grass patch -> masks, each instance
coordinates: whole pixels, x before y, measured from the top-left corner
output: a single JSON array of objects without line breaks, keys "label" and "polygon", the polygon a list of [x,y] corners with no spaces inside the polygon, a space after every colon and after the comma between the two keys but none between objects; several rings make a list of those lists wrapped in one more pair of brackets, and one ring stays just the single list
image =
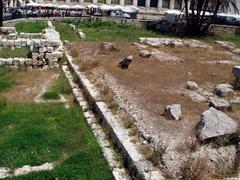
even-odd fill
[{"label": "grass patch", "polygon": [[75,24],[77,28],[81,29],[86,35],[86,39],[84,40],[91,41],[129,41],[129,42],[133,41],[137,41],[139,37],[160,37],[160,35],[154,32],[146,30],[144,27],[140,27],[133,25],[122,24],[111,21],[98,21],[92,22],[85,20],[74,23],[75,22],[67,21],[64,23],[55,23],[56,28],[60,33],[62,41],[63,40],[77,41],[79,38],[69,26],[68,24],[73,23]]},{"label": "grass patch", "polygon": [[62,41],[67,40],[71,42],[77,41],[79,40],[79,36],[74,32],[74,30],[70,28],[69,24],[57,22],[54,22],[53,24],[58,32],[60,33],[60,37]]},{"label": "grass patch", "polygon": [[7,104],[5,108],[0,113],[0,131],[1,135],[0,140],[0,166],[16,168],[28,164],[33,166],[36,165],[40,165],[46,162],[57,162],[57,166],[53,171],[49,172],[46,171],[37,173],[32,173],[25,176],[15,177],[13,179],[42,179],[43,177],[47,179],[87,179],[89,176],[92,179],[113,179],[111,172],[102,154],[99,146],[83,116],[82,113],[75,104],[71,109],[67,110],[60,104],[56,105],[17,104]]},{"label": "grass patch", "polygon": [[44,30],[47,26],[47,22],[45,21],[38,21],[34,22],[23,22],[16,24],[16,27],[15,25],[17,32],[21,33],[19,32],[32,33],[39,33],[43,31],[43,28]]},{"label": "grass patch", "polygon": [[53,91],[59,94],[63,94],[67,95],[71,94],[72,91],[67,79],[63,72],[61,72],[60,75],[55,83],[51,89]]},{"label": "grass patch", "polygon": [[58,93],[53,91],[48,91],[46,92],[42,95],[43,99],[48,100],[56,100],[60,99],[60,97]]},{"label": "grass patch", "polygon": [[0,57],[3,58],[12,58],[17,57],[22,58],[26,58],[30,57],[30,51],[29,47],[25,47],[15,48],[14,49],[10,47],[4,47],[0,49]]},{"label": "grass patch", "polygon": [[0,66],[0,94],[6,90],[11,87],[11,86],[14,82],[14,79],[13,78],[9,76],[9,74],[11,70],[8,66]]},{"label": "grass patch", "polygon": [[66,95],[70,95],[72,91],[70,86],[63,72],[60,72],[60,74],[58,78],[55,83],[54,83],[52,87],[48,88],[50,89],[42,95],[42,98],[46,100],[59,100],[60,98],[60,94]]},{"label": "grass patch", "polygon": [[240,35],[223,35],[221,36],[216,36],[217,41],[218,40],[225,41],[229,41],[235,43],[235,44],[239,49],[240,47]]}]

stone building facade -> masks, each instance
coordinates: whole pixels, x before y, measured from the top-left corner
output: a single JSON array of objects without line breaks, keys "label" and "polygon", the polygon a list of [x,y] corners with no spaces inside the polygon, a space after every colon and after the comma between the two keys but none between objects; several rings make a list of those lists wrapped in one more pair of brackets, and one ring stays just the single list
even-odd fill
[{"label": "stone building facade", "polygon": [[[165,9],[176,9],[180,10],[183,6],[183,0],[54,0],[50,1],[47,1],[48,4],[49,3],[55,3],[74,4],[100,4],[119,5],[131,5],[136,6],[143,10],[152,11],[161,11]],[[42,0],[36,0],[36,2],[41,3],[46,2],[46,1]]]}]

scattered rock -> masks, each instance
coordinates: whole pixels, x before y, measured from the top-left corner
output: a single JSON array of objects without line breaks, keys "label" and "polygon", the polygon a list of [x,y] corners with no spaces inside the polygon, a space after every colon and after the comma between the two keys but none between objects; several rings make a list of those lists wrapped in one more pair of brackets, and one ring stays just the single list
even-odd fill
[{"label": "scattered rock", "polygon": [[237,48],[233,50],[231,51],[236,54],[240,54],[240,48]]},{"label": "scattered rock", "polygon": [[240,89],[240,66],[234,66],[232,70],[232,72],[234,75],[235,76],[234,85],[236,89]]},{"label": "scattered rock", "polygon": [[148,46],[140,44],[136,42],[135,41],[132,45],[138,46],[137,47],[139,50],[147,48]]},{"label": "scattered rock", "polygon": [[139,52],[139,56],[143,58],[149,58],[151,55],[152,54],[148,51],[146,50],[142,50]]},{"label": "scattered rock", "polygon": [[232,96],[234,92],[233,90],[233,86],[229,84],[218,84],[215,89],[216,94],[221,97],[223,97]]},{"label": "scattered rock", "polygon": [[128,67],[132,61],[133,60],[133,56],[131,55],[127,57],[126,57],[123,59],[118,63],[119,67],[121,67],[121,69],[128,69]]},{"label": "scattered rock", "polygon": [[236,48],[236,45],[234,43],[226,41],[216,41],[217,45],[218,44],[223,48],[227,50],[232,50]]},{"label": "scattered rock", "polygon": [[209,101],[209,105],[210,107],[214,107],[216,109],[226,111],[224,110],[229,110],[231,109],[231,105],[227,100],[218,98],[210,97]]},{"label": "scattered rock", "polygon": [[64,44],[66,45],[70,43],[68,40],[64,40]]},{"label": "scattered rock", "polygon": [[166,61],[179,62],[183,62],[184,60],[177,57],[161,51],[156,50],[153,52],[151,52],[152,57],[153,57],[160,61]]},{"label": "scattered rock", "polygon": [[102,42],[102,49],[106,51],[117,51],[117,49],[114,43],[110,42]]},{"label": "scattered rock", "polygon": [[76,26],[73,24],[69,24],[70,27],[75,31],[76,30]]},{"label": "scattered rock", "polygon": [[198,88],[198,84],[196,82],[192,81],[187,81],[187,89],[193,90],[197,90]]},{"label": "scattered rock", "polygon": [[194,91],[190,91],[186,93],[188,94],[186,95],[190,95],[189,96],[193,101],[198,102],[207,102],[207,98],[200,94]]},{"label": "scattered rock", "polygon": [[78,33],[81,39],[85,39],[86,35],[81,31],[78,32]]},{"label": "scattered rock", "polygon": [[145,44],[146,44],[153,47],[168,46],[174,47],[185,46],[192,48],[212,48],[212,47],[198,40],[190,39],[186,40],[170,38],[148,38],[140,37],[139,39],[140,43]]},{"label": "scattered rock", "polygon": [[198,136],[201,140],[205,140],[216,137],[226,135],[232,134],[236,133],[237,129],[238,126],[236,122],[226,114],[212,107],[210,108],[201,114],[200,122],[199,122],[197,134]]},{"label": "scattered rock", "polygon": [[32,66],[33,62],[33,60],[27,60],[23,63],[27,66]]},{"label": "scattered rock", "polygon": [[171,104],[173,105],[168,105],[165,107],[164,114],[165,115],[170,119],[176,120],[180,120],[182,117],[181,105],[179,104]]}]

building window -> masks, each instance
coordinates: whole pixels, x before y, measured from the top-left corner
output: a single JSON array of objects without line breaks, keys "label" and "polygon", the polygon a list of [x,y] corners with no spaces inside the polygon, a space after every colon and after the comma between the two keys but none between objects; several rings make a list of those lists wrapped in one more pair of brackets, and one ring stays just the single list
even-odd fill
[{"label": "building window", "polygon": [[111,4],[119,4],[119,0],[111,0]]},{"label": "building window", "polygon": [[124,3],[126,5],[133,5],[133,0],[125,0]]},{"label": "building window", "polygon": [[170,0],[163,0],[162,3],[162,8],[170,8]]},{"label": "building window", "polygon": [[145,7],[145,0],[138,0],[138,6],[142,6]]},{"label": "building window", "polygon": [[79,2],[79,0],[69,0],[72,2]]},{"label": "building window", "polygon": [[106,0],[98,0],[98,3],[106,4]]},{"label": "building window", "polygon": [[174,9],[181,9],[182,7],[182,0],[175,0]]},{"label": "building window", "polygon": [[84,0],[84,3],[92,3],[92,0]]},{"label": "building window", "polygon": [[150,0],[150,7],[154,7],[157,8],[158,4],[158,0]]}]

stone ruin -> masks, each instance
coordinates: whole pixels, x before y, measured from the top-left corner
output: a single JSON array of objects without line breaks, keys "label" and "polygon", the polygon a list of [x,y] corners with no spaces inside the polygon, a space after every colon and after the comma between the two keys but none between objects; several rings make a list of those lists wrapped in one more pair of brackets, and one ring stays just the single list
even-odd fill
[{"label": "stone ruin", "polygon": [[29,47],[31,54],[31,58],[0,58],[0,65],[19,66],[25,66],[29,68],[42,68],[44,67],[55,68],[59,67],[59,59],[61,59],[63,55],[63,46],[60,37],[59,32],[57,32],[51,22],[52,21],[48,21],[48,28],[44,29],[42,33],[17,33],[15,27],[1,27],[0,30],[1,34],[3,34],[0,40],[0,47],[17,47],[15,48],[24,47]]}]

